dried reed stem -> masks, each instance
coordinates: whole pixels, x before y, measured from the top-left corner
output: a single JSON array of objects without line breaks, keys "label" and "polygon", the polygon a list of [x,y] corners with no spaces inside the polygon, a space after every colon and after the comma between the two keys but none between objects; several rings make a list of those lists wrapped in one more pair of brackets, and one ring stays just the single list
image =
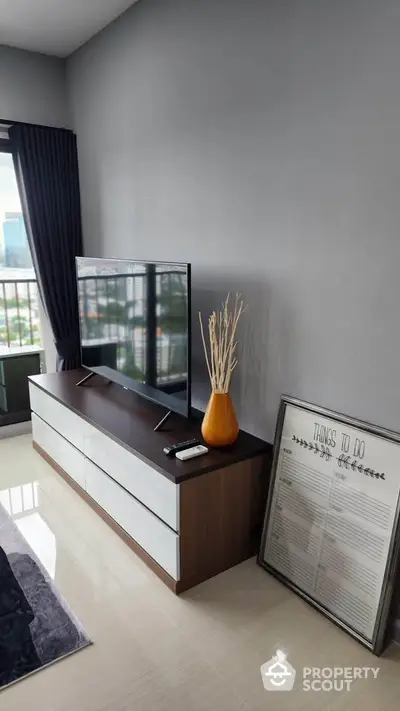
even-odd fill
[{"label": "dried reed stem", "polygon": [[209,345],[206,344],[201,314],[199,311],[199,318],[204,352],[212,390],[216,392],[227,393],[229,390],[232,374],[238,363],[236,355],[237,342],[236,333],[239,320],[245,309],[243,301],[240,294],[236,294],[232,309],[230,309],[230,293],[223,303],[220,311],[211,313],[208,320],[208,327]]}]

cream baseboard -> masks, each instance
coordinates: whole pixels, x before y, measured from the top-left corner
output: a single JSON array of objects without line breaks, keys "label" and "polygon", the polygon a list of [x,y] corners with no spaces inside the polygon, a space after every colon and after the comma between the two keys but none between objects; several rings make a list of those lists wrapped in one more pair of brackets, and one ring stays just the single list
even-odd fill
[{"label": "cream baseboard", "polygon": [[24,434],[29,434],[32,432],[32,428],[31,421],[24,422],[18,423],[0,427],[0,439],[13,437]]}]

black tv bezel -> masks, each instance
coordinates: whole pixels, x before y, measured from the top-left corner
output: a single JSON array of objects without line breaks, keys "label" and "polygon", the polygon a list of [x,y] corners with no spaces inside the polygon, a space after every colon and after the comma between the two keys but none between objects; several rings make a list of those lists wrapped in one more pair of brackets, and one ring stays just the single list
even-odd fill
[{"label": "black tv bezel", "polygon": [[[191,412],[191,396],[192,374],[191,362],[192,344],[191,299],[191,263],[181,262],[158,261],[97,257],[75,257],[79,334],[79,345],[81,357],[81,366],[86,370],[106,378],[114,383],[120,385],[126,389],[136,393],[148,400],[184,417],[189,419]],[[148,265],[161,265],[185,267],[188,281],[187,316],[188,345],[187,352],[187,397],[185,401],[181,401],[172,395],[161,392],[107,366],[88,367],[82,363],[82,343],[79,304],[78,269],[78,262],[83,260],[90,262],[108,262]]]}]

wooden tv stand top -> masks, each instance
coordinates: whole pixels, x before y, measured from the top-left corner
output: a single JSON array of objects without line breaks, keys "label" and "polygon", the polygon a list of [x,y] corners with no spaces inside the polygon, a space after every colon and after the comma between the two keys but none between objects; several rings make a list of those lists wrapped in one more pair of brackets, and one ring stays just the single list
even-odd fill
[{"label": "wooden tv stand top", "polygon": [[166,456],[163,452],[164,446],[194,438],[201,439],[201,420],[197,415],[188,420],[174,413],[161,431],[154,432],[153,428],[166,412],[165,408],[150,402],[135,393],[124,390],[120,385],[108,384],[100,377],[95,378],[83,386],[77,388],[76,383],[88,372],[83,370],[65,372],[36,375],[29,378],[31,382],[139,457],[176,484],[212,471],[217,470],[262,454],[271,453],[271,444],[241,430],[235,445],[222,450],[212,449],[206,455],[184,462]]}]

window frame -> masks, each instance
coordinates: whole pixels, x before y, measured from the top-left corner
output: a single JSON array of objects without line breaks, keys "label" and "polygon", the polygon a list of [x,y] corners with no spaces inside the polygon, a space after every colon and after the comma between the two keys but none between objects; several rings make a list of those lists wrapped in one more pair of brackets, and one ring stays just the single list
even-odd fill
[{"label": "window frame", "polygon": [[0,138],[0,152],[3,153],[12,153],[12,147],[10,139],[4,138]]}]

